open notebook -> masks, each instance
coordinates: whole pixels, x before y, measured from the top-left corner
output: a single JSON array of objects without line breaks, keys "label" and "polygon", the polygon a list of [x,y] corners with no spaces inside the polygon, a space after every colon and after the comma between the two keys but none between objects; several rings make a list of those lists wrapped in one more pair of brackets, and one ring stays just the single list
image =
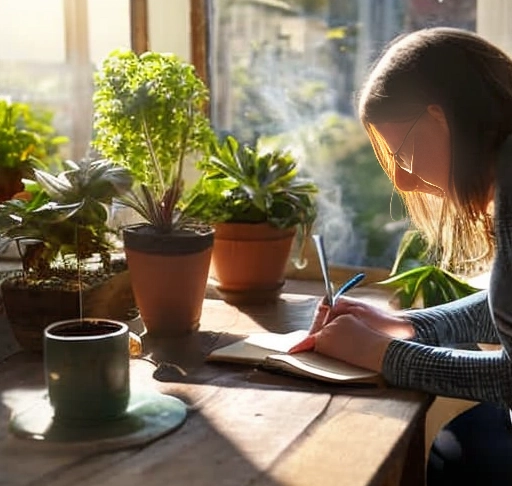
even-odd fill
[{"label": "open notebook", "polygon": [[312,351],[298,353],[293,355],[287,354],[288,349],[302,340],[309,333],[305,329],[284,334],[264,332],[251,334],[246,338],[213,351],[207,357],[207,361],[218,361],[242,363],[259,366],[272,370],[272,369],[290,374],[316,379],[322,381],[337,383],[353,383],[380,384],[382,381],[379,375],[375,372],[354,366],[319,354]]}]

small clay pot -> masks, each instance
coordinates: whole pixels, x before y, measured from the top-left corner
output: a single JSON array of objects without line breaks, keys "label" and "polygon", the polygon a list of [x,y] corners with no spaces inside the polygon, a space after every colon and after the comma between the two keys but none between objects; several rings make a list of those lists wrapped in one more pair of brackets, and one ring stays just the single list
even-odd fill
[{"label": "small clay pot", "polygon": [[23,173],[21,169],[8,167],[0,167],[0,202],[2,202],[11,199],[12,196],[19,192],[23,191],[24,187],[23,182],[22,184]]},{"label": "small clay pot", "polygon": [[295,228],[280,229],[265,223],[254,224],[240,223],[222,223],[216,225],[212,258],[212,273],[218,284],[216,289],[225,301],[234,305],[245,304],[263,304],[277,300],[284,284],[286,264],[288,260],[296,231]]}]

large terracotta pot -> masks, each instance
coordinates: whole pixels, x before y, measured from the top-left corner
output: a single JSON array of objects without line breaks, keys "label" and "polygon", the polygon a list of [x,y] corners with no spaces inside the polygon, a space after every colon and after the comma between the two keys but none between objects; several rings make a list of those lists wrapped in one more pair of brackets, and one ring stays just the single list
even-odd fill
[{"label": "large terracotta pot", "polygon": [[199,232],[191,230],[176,230],[170,233],[161,233],[145,223],[128,227],[123,230],[124,246],[135,299],[148,335],[169,337],[186,335],[199,327],[206,287],[213,243],[213,228]]},{"label": "large terracotta pot", "polygon": [[295,228],[282,229],[276,228],[266,223],[253,224],[239,223],[222,223],[215,226],[214,246],[212,256],[212,275],[218,282],[217,289],[223,299],[230,303],[239,304],[261,303],[274,301],[278,298],[285,279],[285,270],[295,233]]}]

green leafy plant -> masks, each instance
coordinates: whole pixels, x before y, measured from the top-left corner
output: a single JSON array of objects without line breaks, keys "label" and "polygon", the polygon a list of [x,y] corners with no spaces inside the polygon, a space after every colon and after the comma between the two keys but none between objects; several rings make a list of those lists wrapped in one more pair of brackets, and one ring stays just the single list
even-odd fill
[{"label": "green leafy plant", "polygon": [[41,168],[48,168],[59,160],[58,152],[59,146],[67,142],[67,137],[58,136],[52,124],[53,114],[49,110],[36,109],[27,104],[0,99],[0,201],[7,200],[16,193],[23,190],[22,178],[33,178],[32,165],[36,164]]},{"label": "green leafy plant", "polygon": [[310,180],[300,177],[296,161],[290,153],[282,151],[259,152],[256,148],[249,145],[240,145],[234,137],[229,136],[222,142],[214,140],[211,145],[210,156],[197,165],[202,174],[197,182],[188,193],[183,206],[183,213],[211,224],[223,222],[244,223],[266,223],[279,228],[298,227],[302,239],[309,234],[317,214],[314,194],[318,192],[317,186]]},{"label": "green leafy plant", "polygon": [[479,290],[470,285],[461,278],[446,270],[431,264],[427,264],[429,260],[429,252],[425,241],[417,230],[409,230],[404,235],[399,246],[396,259],[388,279],[377,283],[395,289],[394,296],[401,308],[422,307],[428,307],[445,303],[470,295]]},{"label": "green leafy plant", "polygon": [[39,164],[47,164],[60,146],[68,141],[67,137],[57,135],[56,131],[52,124],[53,115],[49,110],[36,109],[25,103],[0,100],[0,167],[18,168],[29,169],[31,161],[37,160]]},{"label": "green leafy plant", "polygon": [[112,247],[112,231],[108,225],[108,212],[105,205],[110,203],[114,197],[121,195],[130,189],[132,181],[127,170],[106,160],[95,160],[85,159],[79,162],[65,161],[66,170],[57,175],[38,169],[34,171],[35,181],[26,181],[26,188],[30,196],[25,200],[13,199],[0,204],[0,236],[13,239],[17,242],[26,278],[37,280],[47,278],[53,274],[60,261],[71,255],[76,265],[93,256],[98,255],[105,271],[109,269]]},{"label": "green leafy plant", "polygon": [[139,56],[131,51],[116,50],[109,54],[95,77],[94,118],[95,137],[93,144],[105,157],[129,169],[135,181],[134,190],[122,197],[121,202],[137,212],[152,225],[162,231],[170,231],[180,223],[182,214],[177,208],[183,189],[183,167],[187,156],[201,157],[206,150],[212,135],[210,124],[204,110],[208,97],[208,89],[196,75],[193,66],[184,62],[173,54],[148,52]]}]

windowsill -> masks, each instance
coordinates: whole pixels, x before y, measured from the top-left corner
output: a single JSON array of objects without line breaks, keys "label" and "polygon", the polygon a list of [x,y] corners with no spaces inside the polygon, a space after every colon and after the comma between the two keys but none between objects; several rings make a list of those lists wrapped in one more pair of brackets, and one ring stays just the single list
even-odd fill
[{"label": "windowsill", "polygon": [[[323,281],[315,279],[311,280],[287,278],[281,292],[281,296],[300,296],[306,298],[312,298],[321,299],[325,294],[325,289]],[[392,295],[392,290],[371,284],[361,285],[347,292],[347,296],[352,297],[384,309],[391,310],[395,310],[391,307],[390,302]],[[206,291],[206,298],[210,299],[221,300],[221,296],[216,289],[216,283],[214,279],[209,279]]]},{"label": "windowsill", "polygon": [[[391,294],[389,290],[372,285],[373,283],[386,278],[389,274],[387,270],[374,268],[350,267],[334,267],[329,269],[331,278],[335,286],[339,286],[343,282],[347,280],[356,273],[364,271],[367,275],[363,283],[349,292],[349,296],[360,298],[380,306],[389,307],[388,302],[391,296]],[[282,294],[292,294],[316,297],[320,298],[325,295],[325,288],[323,282],[319,265],[311,263],[303,270],[293,270],[287,273],[285,283],[282,290]],[[6,258],[0,255],[0,273],[18,270],[21,268],[20,260],[15,258]],[[213,299],[221,299],[220,294],[215,290],[216,284],[215,280],[210,278],[207,285],[206,292],[206,298]]]}]

